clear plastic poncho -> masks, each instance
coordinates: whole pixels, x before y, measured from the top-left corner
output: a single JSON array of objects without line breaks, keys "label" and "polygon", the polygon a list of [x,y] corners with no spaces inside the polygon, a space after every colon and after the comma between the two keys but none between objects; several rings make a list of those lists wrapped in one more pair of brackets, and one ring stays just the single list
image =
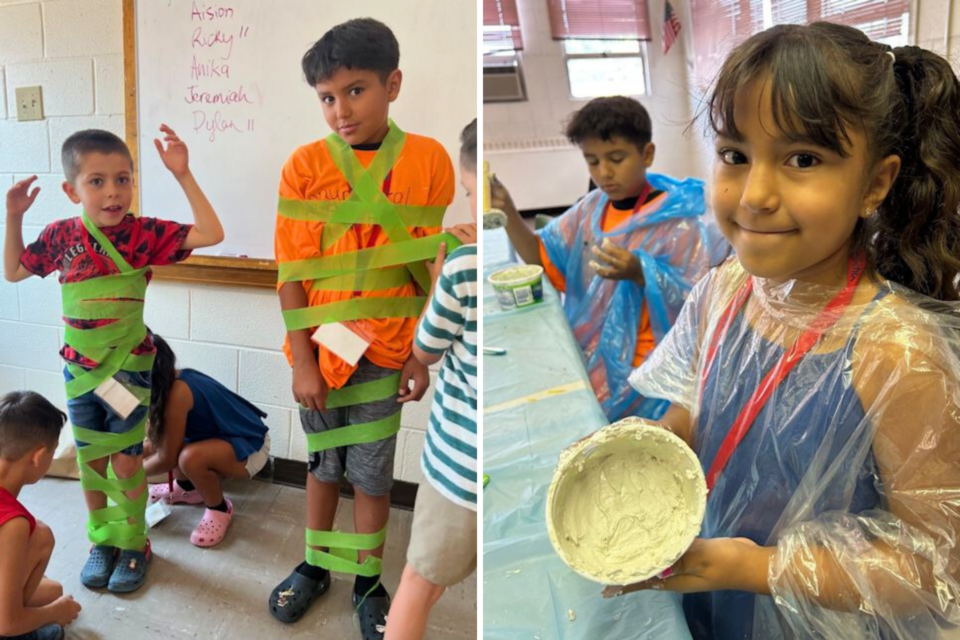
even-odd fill
[{"label": "clear plastic poncho", "polygon": [[[657,419],[667,407],[666,403],[642,398],[628,384],[637,343],[642,304],[646,302],[655,341],[659,343],[675,321],[691,288],[709,267],[708,232],[703,221],[705,206],[702,181],[691,178],[680,180],[657,174],[647,174],[648,183],[656,190],[665,191],[667,195],[654,206],[648,205],[626,223],[607,233],[601,230],[602,215],[610,199],[600,190],[594,190],[539,233],[549,259],[564,276],[566,283],[564,309],[584,356],[592,385],[607,416],[612,422],[628,414]],[[644,288],[630,281],[601,278],[589,264],[595,258],[590,249],[606,239],[635,254],[641,263],[645,279]]]},{"label": "clear plastic poncho", "polygon": [[[960,523],[960,307],[933,301],[894,284],[869,282],[865,276],[844,314],[779,384],[722,471],[708,499],[702,537],[747,537],[761,545],[777,548],[767,575],[772,597],[722,590],[684,596],[685,612],[694,638],[936,638],[941,630],[960,624],[957,535]],[[629,380],[642,394],[686,407],[691,413],[694,447],[706,472],[735,418],[764,376],[837,290],[793,281],[778,286],[755,277],[750,298],[731,322],[704,381],[705,356],[731,299],[749,276],[734,258],[709,273],[693,290],[673,330]]]}]

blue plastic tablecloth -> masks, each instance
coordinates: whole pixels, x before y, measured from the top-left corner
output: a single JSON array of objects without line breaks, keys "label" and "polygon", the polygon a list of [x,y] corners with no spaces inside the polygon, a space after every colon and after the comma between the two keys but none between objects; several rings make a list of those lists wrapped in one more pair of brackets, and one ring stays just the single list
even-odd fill
[{"label": "blue plastic tablecloth", "polygon": [[[561,450],[608,423],[591,389],[581,356],[566,320],[556,291],[545,281],[543,303],[507,313],[500,310],[492,289],[484,277],[483,318],[483,346],[506,348],[506,356],[484,356],[483,472],[492,478],[483,492],[484,639],[628,639],[688,640],[690,636],[677,595],[660,592],[635,593],[612,599],[601,599],[602,585],[589,581],[570,570],[555,553],[548,538],[545,522],[545,496]],[[485,265],[485,277],[496,266]]]}]

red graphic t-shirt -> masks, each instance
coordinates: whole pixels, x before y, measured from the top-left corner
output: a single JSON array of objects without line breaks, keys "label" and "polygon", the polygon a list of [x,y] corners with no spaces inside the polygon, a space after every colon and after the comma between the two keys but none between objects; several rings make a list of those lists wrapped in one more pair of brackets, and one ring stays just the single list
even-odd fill
[{"label": "red graphic t-shirt", "polygon": [[23,517],[28,520],[30,527],[30,533],[32,534],[36,527],[36,521],[34,517],[10,492],[3,488],[0,488],[0,525],[4,524],[10,520],[17,517]]},{"label": "red graphic t-shirt", "polygon": [[[37,240],[29,245],[21,258],[21,264],[32,273],[43,278],[55,271],[60,271],[59,282],[64,283],[81,282],[92,278],[120,273],[114,262],[96,240],[88,234],[80,216],[51,223],[43,230]],[[160,266],[176,263],[189,257],[191,251],[180,249],[193,225],[143,217],[137,218],[129,213],[120,223],[112,227],[103,227],[99,229],[134,269],[150,266]],[[67,361],[89,368],[95,367],[97,363],[79,354],[70,345],[64,345],[60,355]],[[115,320],[71,320],[64,318],[65,322],[76,328],[91,329],[111,323]],[[135,356],[156,353],[150,334],[133,352]],[[88,245],[97,254],[94,258],[88,254]],[[152,274],[148,270],[146,274],[148,282]]]}]

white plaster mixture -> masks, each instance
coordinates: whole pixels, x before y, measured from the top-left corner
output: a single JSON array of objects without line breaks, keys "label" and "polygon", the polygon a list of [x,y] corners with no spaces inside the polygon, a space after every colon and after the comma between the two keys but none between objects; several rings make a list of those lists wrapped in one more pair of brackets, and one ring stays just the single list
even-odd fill
[{"label": "white plaster mixture", "polygon": [[700,530],[705,509],[706,485],[701,466],[695,455],[681,439],[661,427],[637,418],[627,418],[597,432],[588,439],[574,445],[562,454],[548,493],[546,518],[551,542],[563,560],[578,573],[600,583],[618,585],[630,584],[652,577],[672,565],[690,545]]},{"label": "white plaster mixture", "polygon": [[542,274],[543,268],[537,265],[519,265],[521,266],[512,267],[499,270],[491,274],[488,279],[491,284],[500,285],[513,285],[521,282],[532,281]]}]

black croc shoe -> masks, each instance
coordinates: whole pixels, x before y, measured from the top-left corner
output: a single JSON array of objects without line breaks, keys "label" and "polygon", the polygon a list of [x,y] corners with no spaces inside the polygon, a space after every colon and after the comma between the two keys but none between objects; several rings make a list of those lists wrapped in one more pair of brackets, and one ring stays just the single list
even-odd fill
[{"label": "black croc shoe", "polygon": [[315,600],[322,596],[329,590],[331,583],[331,577],[329,571],[319,582],[294,570],[291,574],[274,589],[269,600],[269,608],[272,615],[278,620],[285,623],[294,623],[301,619]]}]

